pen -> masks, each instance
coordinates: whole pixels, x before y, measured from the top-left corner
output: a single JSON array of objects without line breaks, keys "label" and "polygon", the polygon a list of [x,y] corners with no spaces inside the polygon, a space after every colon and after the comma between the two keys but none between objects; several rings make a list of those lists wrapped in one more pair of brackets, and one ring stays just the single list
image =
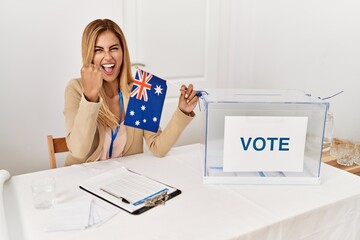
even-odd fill
[{"label": "pen", "polygon": [[108,190],[101,188],[99,189],[110,195],[117,198],[122,200],[122,202],[129,204],[130,204],[130,200],[129,202],[126,198],[119,196],[118,195],[108,191]]}]

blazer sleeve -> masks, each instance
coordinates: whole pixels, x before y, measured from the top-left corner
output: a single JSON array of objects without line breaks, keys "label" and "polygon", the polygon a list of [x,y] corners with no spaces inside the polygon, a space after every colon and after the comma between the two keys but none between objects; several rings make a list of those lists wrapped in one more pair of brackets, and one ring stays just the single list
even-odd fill
[{"label": "blazer sleeve", "polygon": [[187,125],[191,122],[195,115],[193,112],[190,116],[184,114],[178,107],[172,117],[163,131],[161,129],[156,133],[148,131],[144,131],[144,137],[147,144],[151,152],[155,155],[159,157],[165,156],[176,142]]},{"label": "blazer sleeve", "polygon": [[83,94],[82,88],[79,79],[75,79],[70,81],[65,91],[65,99],[64,114],[66,123],[67,133],[66,139],[68,147],[71,155],[77,159],[81,159],[85,162],[88,156],[92,154],[94,150],[94,144],[95,138],[97,131],[97,118],[102,101],[102,99],[97,103],[88,102],[85,98]]}]

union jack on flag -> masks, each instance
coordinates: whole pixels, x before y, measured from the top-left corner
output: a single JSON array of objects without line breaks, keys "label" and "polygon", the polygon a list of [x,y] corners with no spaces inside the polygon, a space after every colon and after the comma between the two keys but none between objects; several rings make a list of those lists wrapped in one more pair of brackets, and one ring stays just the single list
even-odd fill
[{"label": "union jack on flag", "polygon": [[139,68],[137,68],[137,72],[136,75],[139,78],[135,77],[134,82],[135,89],[133,88],[131,95],[131,97],[137,96],[136,97],[137,100],[141,100],[142,97],[146,103],[148,100],[147,90],[150,90],[152,85],[150,84],[149,83],[149,82],[153,76],[153,75],[144,71]]},{"label": "union jack on flag", "polygon": [[133,85],[132,90],[126,112],[124,123],[125,125],[150,131],[154,132],[158,132],[163,106],[167,89],[166,81],[139,68],[137,68]]}]

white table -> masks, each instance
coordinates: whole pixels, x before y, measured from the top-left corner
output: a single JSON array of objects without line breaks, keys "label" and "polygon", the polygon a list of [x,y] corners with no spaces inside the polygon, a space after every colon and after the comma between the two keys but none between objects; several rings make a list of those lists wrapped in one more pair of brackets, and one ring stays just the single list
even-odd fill
[{"label": "white table", "polygon": [[[322,181],[320,185],[204,185],[202,179],[200,145],[190,145],[172,149],[165,158],[157,158],[148,153],[127,157],[121,159],[67,167],[21,175],[12,177],[4,186],[4,202],[10,239],[32,239],[36,240],[49,239],[55,240],[128,239],[164,239],[168,240],[179,239],[262,239],[278,240],[283,239],[328,239],[355,240],[360,239],[360,177],[324,164],[321,169]],[[30,186],[31,180],[44,176],[54,176],[57,183],[57,203],[64,203],[85,195],[92,197],[102,204],[107,204],[78,188],[78,183],[101,172],[114,168],[119,165],[123,165],[133,170],[183,190],[182,194],[168,201],[165,206],[156,207],[140,215],[133,215],[121,210],[117,215],[101,226],[80,231],[58,232],[45,232],[44,227],[51,210],[38,210],[33,207]]]}]

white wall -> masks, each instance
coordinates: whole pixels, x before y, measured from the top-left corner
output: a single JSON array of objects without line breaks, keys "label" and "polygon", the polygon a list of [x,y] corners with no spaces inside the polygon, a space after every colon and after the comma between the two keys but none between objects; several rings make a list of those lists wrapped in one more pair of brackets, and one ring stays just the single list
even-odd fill
[{"label": "white wall", "polygon": [[330,111],[334,112],[335,122],[334,136],[360,141],[360,91],[360,1],[356,0],[333,1],[325,0],[310,0],[300,1],[274,0],[242,1],[234,0],[229,2],[228,6],[231,10],[230,28],[228,32],[230,51],[227,55],[229,64],[227,69],[228,78],[226,83],[228,87],[251,88],[272,88],[295,89],[303,90],[317,97],[326,97],[343,90],[345,92],[330,100]]}]

